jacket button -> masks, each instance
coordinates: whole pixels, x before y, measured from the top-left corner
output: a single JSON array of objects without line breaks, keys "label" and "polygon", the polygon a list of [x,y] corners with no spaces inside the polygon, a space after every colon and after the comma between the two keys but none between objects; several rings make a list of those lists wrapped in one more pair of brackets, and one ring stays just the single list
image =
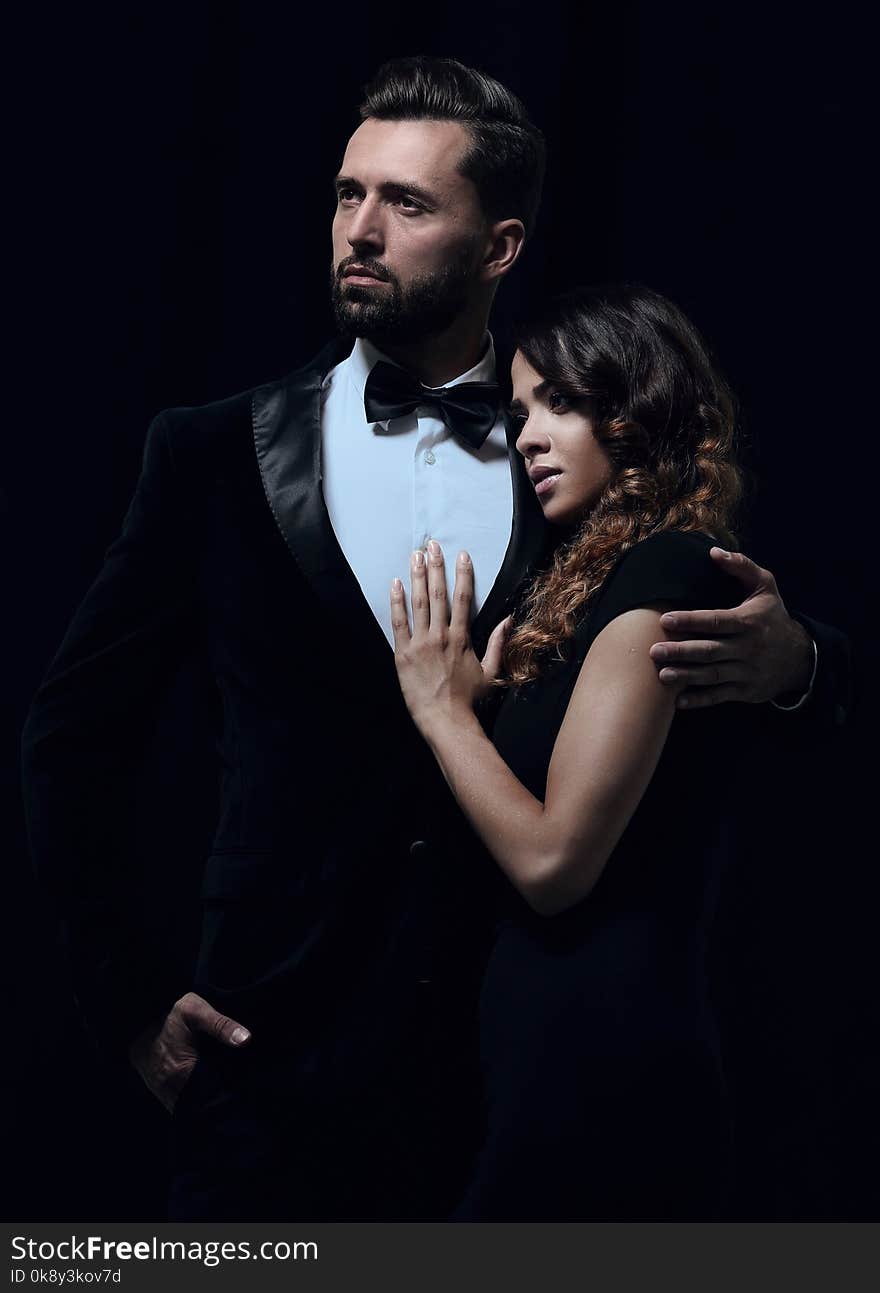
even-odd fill
[{"label": "jacket button", "polygon": [[413,858],[418,858],[426,853],[428,849],[428,845],[426,841],[422,840],[415,840],[410,844],[409,849],[410,856]]}]

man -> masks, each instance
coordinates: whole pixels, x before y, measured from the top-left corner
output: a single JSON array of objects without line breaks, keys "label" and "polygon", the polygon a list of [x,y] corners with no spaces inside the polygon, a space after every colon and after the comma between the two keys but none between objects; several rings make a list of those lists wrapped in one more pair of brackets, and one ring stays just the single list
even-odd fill
[{"label": "man", "polygon": [[[543,140],[516,99],[497,82],[451,61],[416,59],[387,64],[372,83],[337,177],[331,284],[342,339],[287,378],[203,408],[166,410],[150,425],[141,478],[123,525],[35,700],[24,738],[26,800],[33,852],[68,924],[77,994],[95,1033],[130,1058],[175,1120],[171,1216],[179,1219],[442,1218],[462,1187],[477,1130],[478,1099],[470,1032],[486,928],[482,895],[492,870],[466,829],[400,698],[390,644],[388,582],[407,567],[409,552],[437,537],[447,554],[469,549],[476,574],[475,647],[480,651],[545,542],[542,518],[499,407],[489,313],[497,286],[516,263],[535,218],[543,169]],[[173,982],[134,913],[123,854],[126,794],[158,695],[175,661],[190,642],[201,642],[223,704],[220,820],[204,874],[202,940],[192,982]],[[694,669],[694,703],[723,698],[731,685],[743,700],[790,694],[802,712],[779,721],[820,723],[834,702],[834,632],[813,626],[820,662],[809,694],[813,645],[781,605],[770,576],[738,558],[749,595],[744,609],[708,626],[722,631],[658,665]]]}]

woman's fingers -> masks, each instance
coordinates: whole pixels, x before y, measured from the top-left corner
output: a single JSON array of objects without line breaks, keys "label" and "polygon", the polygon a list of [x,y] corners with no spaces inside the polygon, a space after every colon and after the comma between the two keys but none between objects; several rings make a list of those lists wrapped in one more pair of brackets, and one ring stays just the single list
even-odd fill
[{"label": "woman's fingers", "polygon": [[485,654],[481,663],[484,674],[487,679],[494,680],[500,672],[505,640],[512,621],[512,616],[509,616],[495,627],[489,638]]},{"label": "woman's fingers", "polygon": [[452,629],[464,635],[469,635],[474,589],[473,567],[468,553],[463,551],[458,554],[450,625]]},{"label": "woman's fingers", "polygon": [[[416,550],[411,555],[411,587],[412,635],[430,630],[443,637],[449,627],[454,629],[465,639],[469,633],[474,588],[472,563],[467,552],[460,553],[456,565],[455,587],[450,611],[444,559],[441,545],[435,540],[430,540],[426,550]],[[401,627],[405,618],[405,599],[401,591],[392,586],[392,624],[393,628],[396,599],[401,599],[403,604]]]},{"label": "woman's fingers", "polygon": [[440,544],[435,540],[430,540],[427,546],[427,580],[430,615],[430,627],[437,633],[444,634],[449,624],[448,600],[444,560]]},{"label": "woman's fingers", "polygon": [[411,584],[411,594],[412,624],[413,634],[427,631],[430,623],[430,614],[425,551],[418,549],[412,553],[410,570]]},{"label": "woman's fingers", "polygon": [[399,578],[395,578],[392,582],[390,594],[391,606],[391,621],[395,651],[401,651],[407,646],[411,639],[406,603],[406,597],[403,583]]}]

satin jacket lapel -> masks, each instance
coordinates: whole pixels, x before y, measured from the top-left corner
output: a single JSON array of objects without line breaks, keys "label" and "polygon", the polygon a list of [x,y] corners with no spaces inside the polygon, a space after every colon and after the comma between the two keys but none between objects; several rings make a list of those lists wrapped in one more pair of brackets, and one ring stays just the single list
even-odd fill
[{"label": "satin jacket lapel", "polygon": [[338,340],[327,346],[312,363],[281,380],[253,391],[252,416],[256,454],[267,500],[279,529],[297,565],[345,634],[358,633],[359,648],[369,650],[377,666],[394,673],[393,654],[337,541],[324,500],[321,483],[320,392],[326,374],[345,357],[351,347]]},{"label": "satin jacket lapel", "polygon": [[[394,673],[392,652],[337,542],[324,501],[321,479],[320,391],[324,376],[349,353],[346,343],[338,341],[329,344],[311,363],[282,380],[257,389],[252,396],[252,417],[256,453],[267,500],[276,522],[297,565],[339,625],[347,632],[356,631],[361,645],[370,651],[379,667]],[[542,511],[515,445],[518,430],[510,418],[504,416],[513,485],[513,511],[511,539],[496,580],[473,626],[472,636],[478,655],[483,653],[490,631],[511,611],[514,594],[531,566],[542,556],[548,537]]]},{"label": "satin jacket lapel", "polygon": [[518,431],[515,423],[504,413],[513,485],[513,513],[511,539],[496,580],[473,625],[472,638],[476,654],[482,655],[491,630],[512,611],[515,592],[532,566],[544,553],[548,540],[548,531],[540,504],[526,473],[522,457],[515,448]]}]

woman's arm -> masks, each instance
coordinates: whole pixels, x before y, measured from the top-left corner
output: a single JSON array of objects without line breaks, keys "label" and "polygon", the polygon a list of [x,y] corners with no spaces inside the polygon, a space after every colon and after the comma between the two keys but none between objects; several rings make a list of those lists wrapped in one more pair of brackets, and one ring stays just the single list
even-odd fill
[{"label": "woman's arm", "polygon": [[[663,636],[659,609],[639,608],[620,615],[598,634],[582,667],[553,750],[543,805],[520,783],[488,740],[473,712],[474,701],[486,684],[466,637],[473,582],[471,563],[458,562],[452,617],[448,614],[442,558],[428,553],[427,570],[413,567],[413,631],[410,636],[402,586],[391,591],[396,659],[402,687],[413,717],[429,744],[456,799],[499,866],[531,906],[542,915],[554,915],[584,898],[592,889],[637,806],[655,770],[674,715],[676,694],[660,682],[647,650]],[[494,635],[483,666],[491,673],[500,653],[500,636]]]}]

